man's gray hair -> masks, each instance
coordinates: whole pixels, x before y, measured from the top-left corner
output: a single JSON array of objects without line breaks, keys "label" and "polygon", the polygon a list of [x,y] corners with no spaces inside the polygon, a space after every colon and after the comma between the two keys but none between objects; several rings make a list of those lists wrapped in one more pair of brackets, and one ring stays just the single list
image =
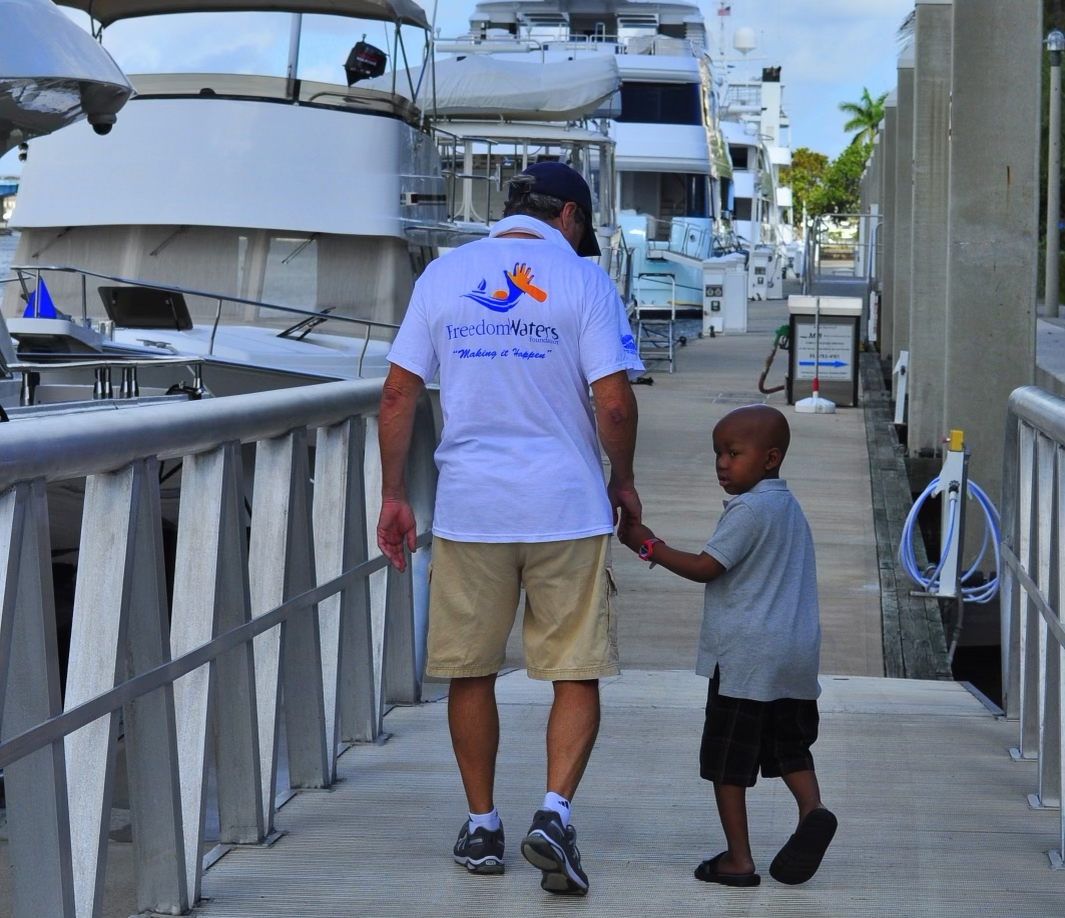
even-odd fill
[{"label": "man's gray hair", "polygon": [[[545,194],[525,192],[518,197],[507,200],[504,206],[504,217],[523,215],[546,221],[550,221],[559,218],[566,202],[559,198]],[[586,222],[586,217],[583,210],[577,205],[574,214],[574,219],[578,226],[584,226]]]}]

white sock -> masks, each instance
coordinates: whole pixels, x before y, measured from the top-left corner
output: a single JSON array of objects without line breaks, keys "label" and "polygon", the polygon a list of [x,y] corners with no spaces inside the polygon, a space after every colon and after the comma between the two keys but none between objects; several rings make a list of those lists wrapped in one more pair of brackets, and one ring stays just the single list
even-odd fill
[{"label": "white sock", "polygon": [[564,829],[568,824],[570,813],[570,802],[554,792],[548,792],[545,796],[542,809],[556,812],[560,817]]},{"label": "white sock", "polygon": [[479,828],[484,828],[492,833],[501,827],[501,821],[496,807],[488,813],[484,814],[479,814],[469,813],[469,825],[471,834]]}]

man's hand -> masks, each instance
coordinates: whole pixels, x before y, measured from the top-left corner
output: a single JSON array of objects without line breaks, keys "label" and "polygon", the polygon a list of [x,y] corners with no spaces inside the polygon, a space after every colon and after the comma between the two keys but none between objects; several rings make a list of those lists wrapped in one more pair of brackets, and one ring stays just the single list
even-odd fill
[{"label": "man's hand", "polygon": [[404,572],[406,567],[406,558],[404,552],[404,546],[413,553],[416,547],[416,523],[414,514],[407,499],[385,499],[382,504],[377,530],[377,544],[381,551],[399,572]]},{"label": "man's hand", "polygon": [[650,528],[640,523],[632,523],[626,528],[618,532],[619,539],[629,548],[634,551],[638,551],[645,540],[655,537],[654,534]]},{"label": "man's hand", "polygon": [[621,532],[631,525],[640,523],[642,518],[642,504],[635,487],[630,484],[622,486],[611,480],[607,489],[613,513],[613,525],[619,529],[619,537],[621,537]]}]

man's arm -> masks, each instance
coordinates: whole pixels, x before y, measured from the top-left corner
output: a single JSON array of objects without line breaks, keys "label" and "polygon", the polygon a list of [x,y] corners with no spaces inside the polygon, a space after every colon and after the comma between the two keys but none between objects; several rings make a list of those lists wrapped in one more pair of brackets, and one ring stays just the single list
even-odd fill
[{"label": "man's arm", "polygon": [[618,524],[618,509],[622,528],[634,523],[639,523],[642,517],[642,509],[639,497],[634,485],[633,461],[636,441],[638,416],[637,403],[625,371],[619,371],[592,382],[591,387],[595,405],[599,439],[611,465],[608,493],[614,513],[614,525]]},{"label": "man's arm", "polygon": [[411,551],[415,551],[416,529],[415,517],[406,496],[404,469],[411,441],[417,401],[424,386],[422,378],[396,364],[392,364],[383,388],[379,414],[379,442],[382,470],[382,505],[377,530],[377,545],[397,570],[404,571],[406,566],[404,544]]}]

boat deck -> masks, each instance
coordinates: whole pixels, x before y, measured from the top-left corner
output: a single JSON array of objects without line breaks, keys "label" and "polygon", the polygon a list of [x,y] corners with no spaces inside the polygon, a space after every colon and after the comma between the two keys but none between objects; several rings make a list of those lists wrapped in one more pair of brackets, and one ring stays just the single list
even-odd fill
[{"label": "boat deck", "polygon": [[[769,860],[794,828],[794,807],[781,781],[761,781],[749,797],[752,844],[764,881],[757,889],[737,890],[696,882],[691,869],[724,846],[709,786],[698,778],[697,755],[706,682],[691,673],[702,591],[658,569],[651,571],[620,546],[615,554],[623,675],[603,683],[604,716],[600,739],[573,809],[584,863],[593,885],[588,899],[564,902],[539,890],[538,873],[521,859],[517,844],[540,799],[544,769],[543,732],[550,701],[550,686],[528,680],[520,669],[520,638],[513,638],[507,662],[517,667],[499,680],[502,732],[497,801],[508,831],[507,873],[501,877],[471,877],[449,857],[466,806],[448,742],[445,685],[428,683],[425,705],[393,709],[386,718],[387,743],[349,749],[339,760],[340,780],[331,790],[299,793],[278,812],[277,825],[285,834],[271,847],[233,848],[205,874],[199,916],[552,915],[564,910],[591,915],[738,915],[898,916],[1046,915],[1060,913],[1063,874],[1050,871],[1045,851],[1057,847],[1058,812],[1029,810],[1026,795],[1037,786],[1036,764],[1011,760],[1006,748],[1016,743],[1016,725],[997,717],[960,683],[884,679],[878,570],[863,411],[841,408],[834,416],[798,415],[785,407],[794,437],[783,471],[810,519],[818,554],[823,626],[821,737],[815,749],[825,802],[838,813],[841,829],[817,877],[804,887],[783,887],[766,876]],[[709,447],[712,423],[732,407],[758,400],[757,377],[785,306],[752,303],[750,335],[692,341],[680,351],[675,374],[656,373],[654,386],[636,388],[641,411],[638,478],[648,523],[673,543],[696,550],[707,539],[722,505]],[[770,383],[783,377],[783,355],[779,355]]]}]

